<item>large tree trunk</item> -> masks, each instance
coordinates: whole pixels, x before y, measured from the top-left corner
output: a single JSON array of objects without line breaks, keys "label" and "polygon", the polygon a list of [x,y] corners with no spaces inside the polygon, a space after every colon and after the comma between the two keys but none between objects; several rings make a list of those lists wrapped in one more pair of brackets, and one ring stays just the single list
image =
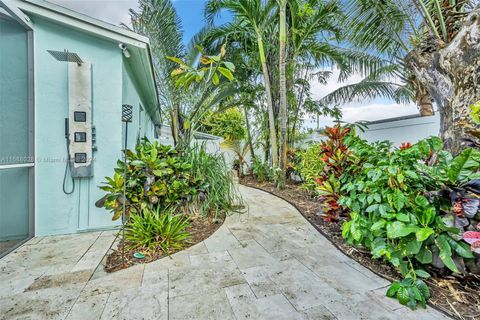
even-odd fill
[{"label": "large tree trunk", "polygon": [[279,68],[280,100],[280,142],[281,150],[280,165],[281,173],[279,176],[278,187],[283,188],[285,184],[287,161],[287,103],[286,80],[286,70],[285,72],[286,64],[286,1],[279,1],[280,9],[280,13],[279,58]]},{"label": "large tree trunk", "polygon": [[275,118],[274,114],[272,97],[268,67],[266,63],[266,59],[263,42],[263,39],[259,33],[257,39],[258,45],[260,58],[264,79],[264,83],[267,100],[267,105],[269,121],[270,142],[271,150],[272,164],[274,167],[278,167],[277,138],[275,124]]},{"label": "large tree trunk", "polygon": [[480,100],[480,8],[476,8],[466,19],[463,26],[455,37],[445,48],[432,52],[411,52],[407,58],[407,63],[416,76],[433,98],[439,109],[441,121],[440,128],[440,134],[444,141],[446,149],[456,154],[462,151],[467,145],[463,139],[472,138],[468,132],[467,127],[473,123],[470,114],[470,106]]}]

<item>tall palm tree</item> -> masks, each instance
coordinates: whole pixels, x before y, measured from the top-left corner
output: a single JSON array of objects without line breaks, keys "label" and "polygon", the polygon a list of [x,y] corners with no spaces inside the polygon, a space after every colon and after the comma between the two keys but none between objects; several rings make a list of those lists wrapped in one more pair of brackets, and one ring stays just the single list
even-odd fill
[{"label": "tall palm tree", "polygon": [[281,171],[279,184],[280,188],[284,186],[287,163],[287,96],[286,73],[286,52],[287,36],[286,27],[287,29],[286,14],[287,0],[277,0],[279,8],[279,74],[280,96],[280,144],[281,148],[280,167]]},{"label": "tall palm tree", "polygon": [[269,72],[269,68],[266,61],[266,57],[264,41],[264,34],[266,26],[272,18],[273,2],[260,0],[210,0],[206,3],[205,10],[205,14],[209,22],[213,24],[214,18],[222,10],[228,10],[234,14],[237,24],[255,35],[259,58],[262,69],[265,92],[267,103],[269,122],[269,129],[272,163],[274,167],[278,167],[278,160],[277,137],[275,123],[275,118]]}]

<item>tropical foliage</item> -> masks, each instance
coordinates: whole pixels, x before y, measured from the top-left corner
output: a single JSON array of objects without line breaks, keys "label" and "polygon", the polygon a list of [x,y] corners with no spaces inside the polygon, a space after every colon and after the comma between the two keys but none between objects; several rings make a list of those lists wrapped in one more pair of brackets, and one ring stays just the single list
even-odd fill
[{"label": "tropical foliage", "polygon": [[[233,211],[238,211],[242,201],[237,195],[223,155],[206,153],[205,145],[196,145],[187,149],[178,150],[170,146],[162,145],[156,141],[152,142],[145,138],[137,144],[135,150],[126,150],[126,168],[123,161],[118,161],[113,177],[106,177],[105,184],[100,188],[108,193],[96,203],[98,207],[103,207],[112,212],[112,219],[116,220],[122,217],[123,207],[125,203],[126,223],[126,238],[132,248],[142,248],[152,250],[162,250],[166,253],[181,247],[187,238],[185,230],[189,225],[188,218],[192,216],[209,217],[218,220]],[[125,189],[125,202],[123,195]]]},{"label": "tropical foliage", "polygon": [[[251,165],[251,173],[259,181],[274,181],[277,187],[283,188],[288,178],[299,178],[304,188],[324,205],[324,219],[333,223],[342,223],[342,234],[348,243],[368,249],[374,259],[381,259],[396,268],[405,279],[392,284],[387,293],[409,307],[424,306],[430,295],[424,279],[433,274],[465,274],[479,271],[478,260],[474,259],[480,243],[478,234],[480,109],[478,103],[472,106],[472,118],[465,107],[478,100],[476,69],[460,65],[450,70],[453,62],[472,61],[469,65],[478,65],[477,38],[461,38],[463,27],[475,25],[475,19],[466,19],[477,7],[478,1],[395,0],[207,0],[205,6],[206,26],[185,46],[182,42],[183,33],[181,24],[170,0],[140,0],[139,11],[131,11],[133,29],[150,37],[163,114],[171,126],[176,149],[144,143],[142,149],[129,154],[127,208],[138,217],[151,208],[167,211],[176,206],[186,212],[216,212],[235,210],[235,197],[224,159],[209,155],[200,146],[191,150],[191,139],[197,129],[224,137],[236,155],[236,169],[243,176],[245,166]],[[430,138],[413,144],[406,142],[397,148],[387,141],[369,143],[357,136],[353,126],[341,126],[341,103],[378,97],[392,99],[398,102],[415,101],[422,115],[433,115],[435,103],[440,110],[441,138]],[[302,122],[307,118],[317,119],[317,130],[320,116],[329,116],[339,124],[323,131],[322,142],[302,145]],[[105,205],[118,219],[121,206],[122,166],[120,162],[115,177],[107,179]],[[359,82],[342,86],[319,100],[315,100],[312,83],[325,85],[335,72],[339,75],[337,81],[344,82],[353,75],[362,77]],[[448,59],[444,54],[450,46],[462,45],[460,59]],[[227,12],[231,19],[220,24],[217,17]],[[148,211],[152,223],[159,218]]]},{"label": "tropical foliage", "polygon": [[[184,160],[184,156],[170,146],[160,145],[157,141],[151,142],[145,138],[136,146],[135,150],[128,150],[126,154],[127,161],[126,174],[126,198],[125,203],[127,216],[131,213],[141,214],[146,207],[158,206],[164,208],[187,204],[191,202],[201,193],[205,192],[207,185],[202,177],[195,177],[192,173],[192,165]],[[118,160],[113,177],[106,177],[105,185],[100,188],[108,193],[104,198],[103,206],[113,212],[112,220],[117,220],[122,216],[124,183],[124,161]]]},{"label": "tropical foliage", "polygon": [[[319,144],[311,146],[301,154],[302,162],[312,169],[309,179],[304,179],[304,185],[313,192],[312,182],[316,182],[315,194],[325,207],[324,214],[327,221],[335,221],[339,219],[342,223],[342,235],[349,244],[366,248],[371,252],[372,258],[384,260],[396,268],[404,277],[404,281],[394,282],[386,294],[413,309],[418,305],[424,306],[431,294],[424,280],[433,273],[438,274],[453,273],[457,274],[478,273],[480,269],[475,259],[478,237],[480,183],[478,179],[480,170],[480,152],[475,149],[467,149],[456,157],[443,150],[441,139],[432,137],[414,144],[405,143],[399,148],[394,148],[390,142],[369,143],[359,137],[348,127],[338,127],[325,129],[326,140]],[[318,179],[311,178],[317,172]],[[309,172],[304,167],[300,171]]]},{"label": "tropical foliage", "polygon": [[203,131],[215,135],[219,136],[223,138],[228,142],[243,141],[246,137],[246,133],[244,117],[241,111],[237,108],[231,108],[221,112],[217,112],[209,111],[202,122]]}]

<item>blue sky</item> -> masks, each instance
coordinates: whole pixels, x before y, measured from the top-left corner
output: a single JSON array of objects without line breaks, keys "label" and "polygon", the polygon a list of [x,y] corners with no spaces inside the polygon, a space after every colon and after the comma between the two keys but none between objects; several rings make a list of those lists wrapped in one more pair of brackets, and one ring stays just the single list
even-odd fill
[{"label": "blue sky", "polygon": [[[173,2],[178,14],[182,21],[184,32],[184,42],[188,43],[193,36],[204,27],[205,22],[203,14],[204,7],[206,0],[175,0]],[[223,12],[215,21],[221,24],[229,20],[230,14],[227,12]]]},{"label": "blue sky", "polygon": [[204,24],[203,11],[205,0],[175,0],[174,4],[180,17],[181,18],[185,34],[184,35],[184,41],[188,42],[194,34],[195,35],[202,28]]}]

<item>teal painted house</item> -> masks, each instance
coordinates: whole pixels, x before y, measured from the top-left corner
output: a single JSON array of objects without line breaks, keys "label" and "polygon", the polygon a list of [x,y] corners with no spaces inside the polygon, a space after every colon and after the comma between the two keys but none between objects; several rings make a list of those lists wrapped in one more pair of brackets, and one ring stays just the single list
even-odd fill
[{"label": "teal painted house", "polygon": [[35,0],[0,0],[0,256],[23,241],[33,236],[73,233],[112,227],[111,215],[107,211],[95,207],[95,201],[104,195],[98,187],[107,175],[112,175],[116,160],[121,158],[125,131],[122,121],[122,104],[132,105],[133,118],[128,127],[128,143],[131,148],[139,137],[155,138],[160,124],[160,112],[149,47],[148,38],[43,1]]}]

